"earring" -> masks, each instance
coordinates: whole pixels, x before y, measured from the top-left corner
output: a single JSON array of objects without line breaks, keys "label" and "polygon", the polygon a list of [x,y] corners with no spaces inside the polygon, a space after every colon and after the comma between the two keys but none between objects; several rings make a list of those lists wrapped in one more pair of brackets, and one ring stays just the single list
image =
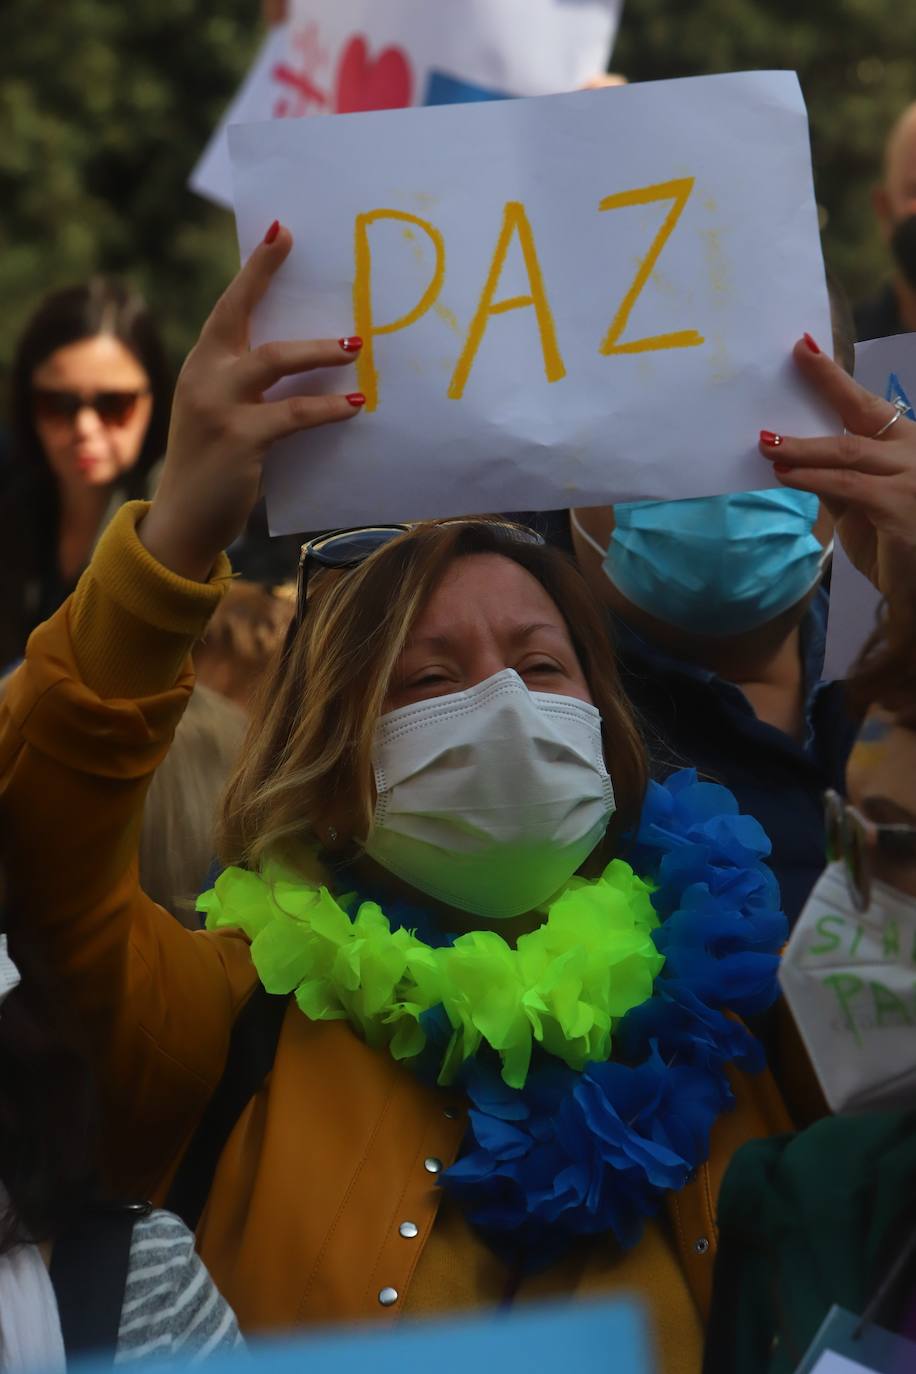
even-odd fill
[{"label": "earring", "polygon": [[338,833],[336,829],[332,826],[328,827],[328,838],[330,842],[335,842],[338,838]]}]

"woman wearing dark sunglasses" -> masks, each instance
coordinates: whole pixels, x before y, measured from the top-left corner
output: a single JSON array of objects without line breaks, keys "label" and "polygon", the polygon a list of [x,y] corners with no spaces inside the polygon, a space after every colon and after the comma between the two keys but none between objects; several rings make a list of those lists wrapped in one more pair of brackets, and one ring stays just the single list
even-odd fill
[{"label": "woman wearing dark sunglasses", "polygon": [[151,471],[164,452],[172,384],[158,331],[146,304],[136,292],[116,282],[96,278],[85,284],[47,296],[24,328],[16,350],[11,379],[12,434],[9,458],[0,478],[0,669],[20,655],[31,629],[54,610],[75,585],[100,534],[122,502],[150,494]]},{"label": "woman wearing dark sunglasses", "polygon": [[221,817],[224,872],[202,900],[208,932],[184,930],[139,890],[135,856],[142,801],[193,683],[186,662],[231,575],[224,554],[257,500],[263,455],[273,439],[329,422],[368,423],[346,370],[335,394],[261,399],[282,376],[350,364],[361,343],[349,338],[247,347],[249,315],[293,245],[276,223],[213,311],[179,378],[165,468],[153,503],[126,506],[106,533],[69,604],[35,633],[0,718],[11,884],[91,1035],[107,1090],[106,1157],[113,1184],[149,1192],[196,1227],[201,1253],[247,1331],[634,1291],[646,1301],[664,1374],[696,1374],[715,1243],[714,1195],[736,1144],[789,1126],[759,1047],[738,1018],[770,1004],[785,926],[762,832],[725,791],[686,775],[647,788],[644,750],[622,691],[600,611],[575,567],[523,528],[492,518],[337,532],[303,549],[298,613],[259,706]]}]

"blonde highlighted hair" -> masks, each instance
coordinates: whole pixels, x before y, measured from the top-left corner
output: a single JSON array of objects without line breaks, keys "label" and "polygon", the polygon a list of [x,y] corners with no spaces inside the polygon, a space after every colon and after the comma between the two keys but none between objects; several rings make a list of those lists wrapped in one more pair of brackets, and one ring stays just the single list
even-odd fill
[{"label": "blonde highlighted hair", "polygon": [[262,676],[284,641],[295,604],[295,587],[272,589],[239,579],[232,582],[193,654],[197,682],[209,687],[248,711],[257,696]]},{"label": "blonde highlighted hair", "polygon": [[139,855],[140,878],[145,893],[192,930],[201,926],[194,907],[213,861],[221,795],[239,759],[248,721],[240,707],[197,682],[167,755],[155,772],[144,806]]},{"label": "blonde highlighted hair", "polygon": [[323,571],[314,578],[303,625],[292,628],[257,701],[240,765],[224,796],[219,853],[224,862],[257,867],[268,855],[296,863],[318,842],[329,853],[342,853],[366,839],[374,811],[372,756],[374,734],[400,656],[422,608],[454,559],[477,554],[499,554],[524,567],[544,588],[564,618],[603,725],[604,751],[619,805],[601,852],[610,856],[617,835],[637,821],[647,780],[646,753],[619,680],[605,616],[572,560],[555,549],[523,539],[513,527],[492,519],[419,524],[380,548],[356,568],[345,572]]}]

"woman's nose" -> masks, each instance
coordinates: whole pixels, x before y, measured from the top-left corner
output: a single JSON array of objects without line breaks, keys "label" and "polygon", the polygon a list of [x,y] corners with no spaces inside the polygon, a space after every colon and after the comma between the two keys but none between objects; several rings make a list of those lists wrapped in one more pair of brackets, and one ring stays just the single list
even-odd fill
[{"label": "woman's nose", "polygon": [[470,688],[514,666],[514,665],[505,661],[505,656],[495,649],[475,654],[473,659],[467,666],[465,687]]},{"label": "woman's nose", "polygon": [[87,437],[97,432],[101,425],[101,421],[95,409],[90,405],[83,403],[76,412],[74,418],[74,430],[79,437]]}]

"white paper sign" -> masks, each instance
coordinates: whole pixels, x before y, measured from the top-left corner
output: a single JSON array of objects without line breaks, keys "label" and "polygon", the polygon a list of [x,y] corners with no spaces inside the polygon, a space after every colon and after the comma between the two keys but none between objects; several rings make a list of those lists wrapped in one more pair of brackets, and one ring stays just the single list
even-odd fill
[{"label": "white paper sign", "polygon": [[241,124],[278,117],[288,97],[273,73],[286,66],[291,37],[290,24],[282,24],[270,31],[248,76],[206,146],[189,179],[189,186],[196,193],[226,208],[232,207],[232,174],[226,133],[229,124]]},{"label": "white paper sign", "polygon": [[[828,623],[824,676],[829,680],[847,676],[854,662],[876,624],[881,597],[870,581],[855,569],[837,541],[835,549],[831,585],[831,610]],[[869,390],[892,401],[899,397],[916,405],[916,334],[906,334],[856,344],[855,379]]]},{"label": "white paper sign", "polygon": [[888,1110],[911,1105],[916,1084],[916,1043],[914,1039],[916,968],[916,918],[910,901],[895,889],[875,878],[869,910],[860,913],[850,909],[842,864],[831,864],[802,912],[784,952],[779,971],[780,985],[832,1112]]},{"label": "white paper sign", "polygon": [[863,1365],[844,1356],[831,1351],[825,1351],[812,1371],[812,1374],[873,1374],[871,1368]]},{"label": "white paper sign", "polygon": [[[756,444],[761,427],[814,436],[837,424],[796,376],[789,349],[805,328],[829,336],[830,321],[812,182],[806,115],[794,73],[750,73],[646,84],[553,97],[237,127],[230,131],[240,243],[245,257],[263,235],[268,213],[291,228],[297,242],[253,320],[253,341],[358,334],[366,343],[347,384],[365,393],[369,403],[356,421],[283,441],[267,462],[266,486],[271,529],[277,533],[349,524],[517,509],[547,509],[633,499],[686,497],[760,488],[773,480]],[[301,380],[301,389],[341,387],[337,372]]]},{"label": "white paper sign", "polygon": [[344,113],[427,104],[444,104],[492,97],[540,95],[575,89],[607,66],[623,0],[439,0],[293,0],[290,21],[271,32],[242,87],[207,146],[190,179],[191,189],[221,205],[231,205],[231,179],[226,136],[228,125],[318,113]]},{"label": "white paper sign", "polygon": [[860,652],[876,624],[881,600],[880,594],[869,580],[855,568],[849,559],[839,539],[835,539],[833,552],[830,587],[830,607],[828,619],[823,676],[826,681],[842,679],[848,676]]}]

